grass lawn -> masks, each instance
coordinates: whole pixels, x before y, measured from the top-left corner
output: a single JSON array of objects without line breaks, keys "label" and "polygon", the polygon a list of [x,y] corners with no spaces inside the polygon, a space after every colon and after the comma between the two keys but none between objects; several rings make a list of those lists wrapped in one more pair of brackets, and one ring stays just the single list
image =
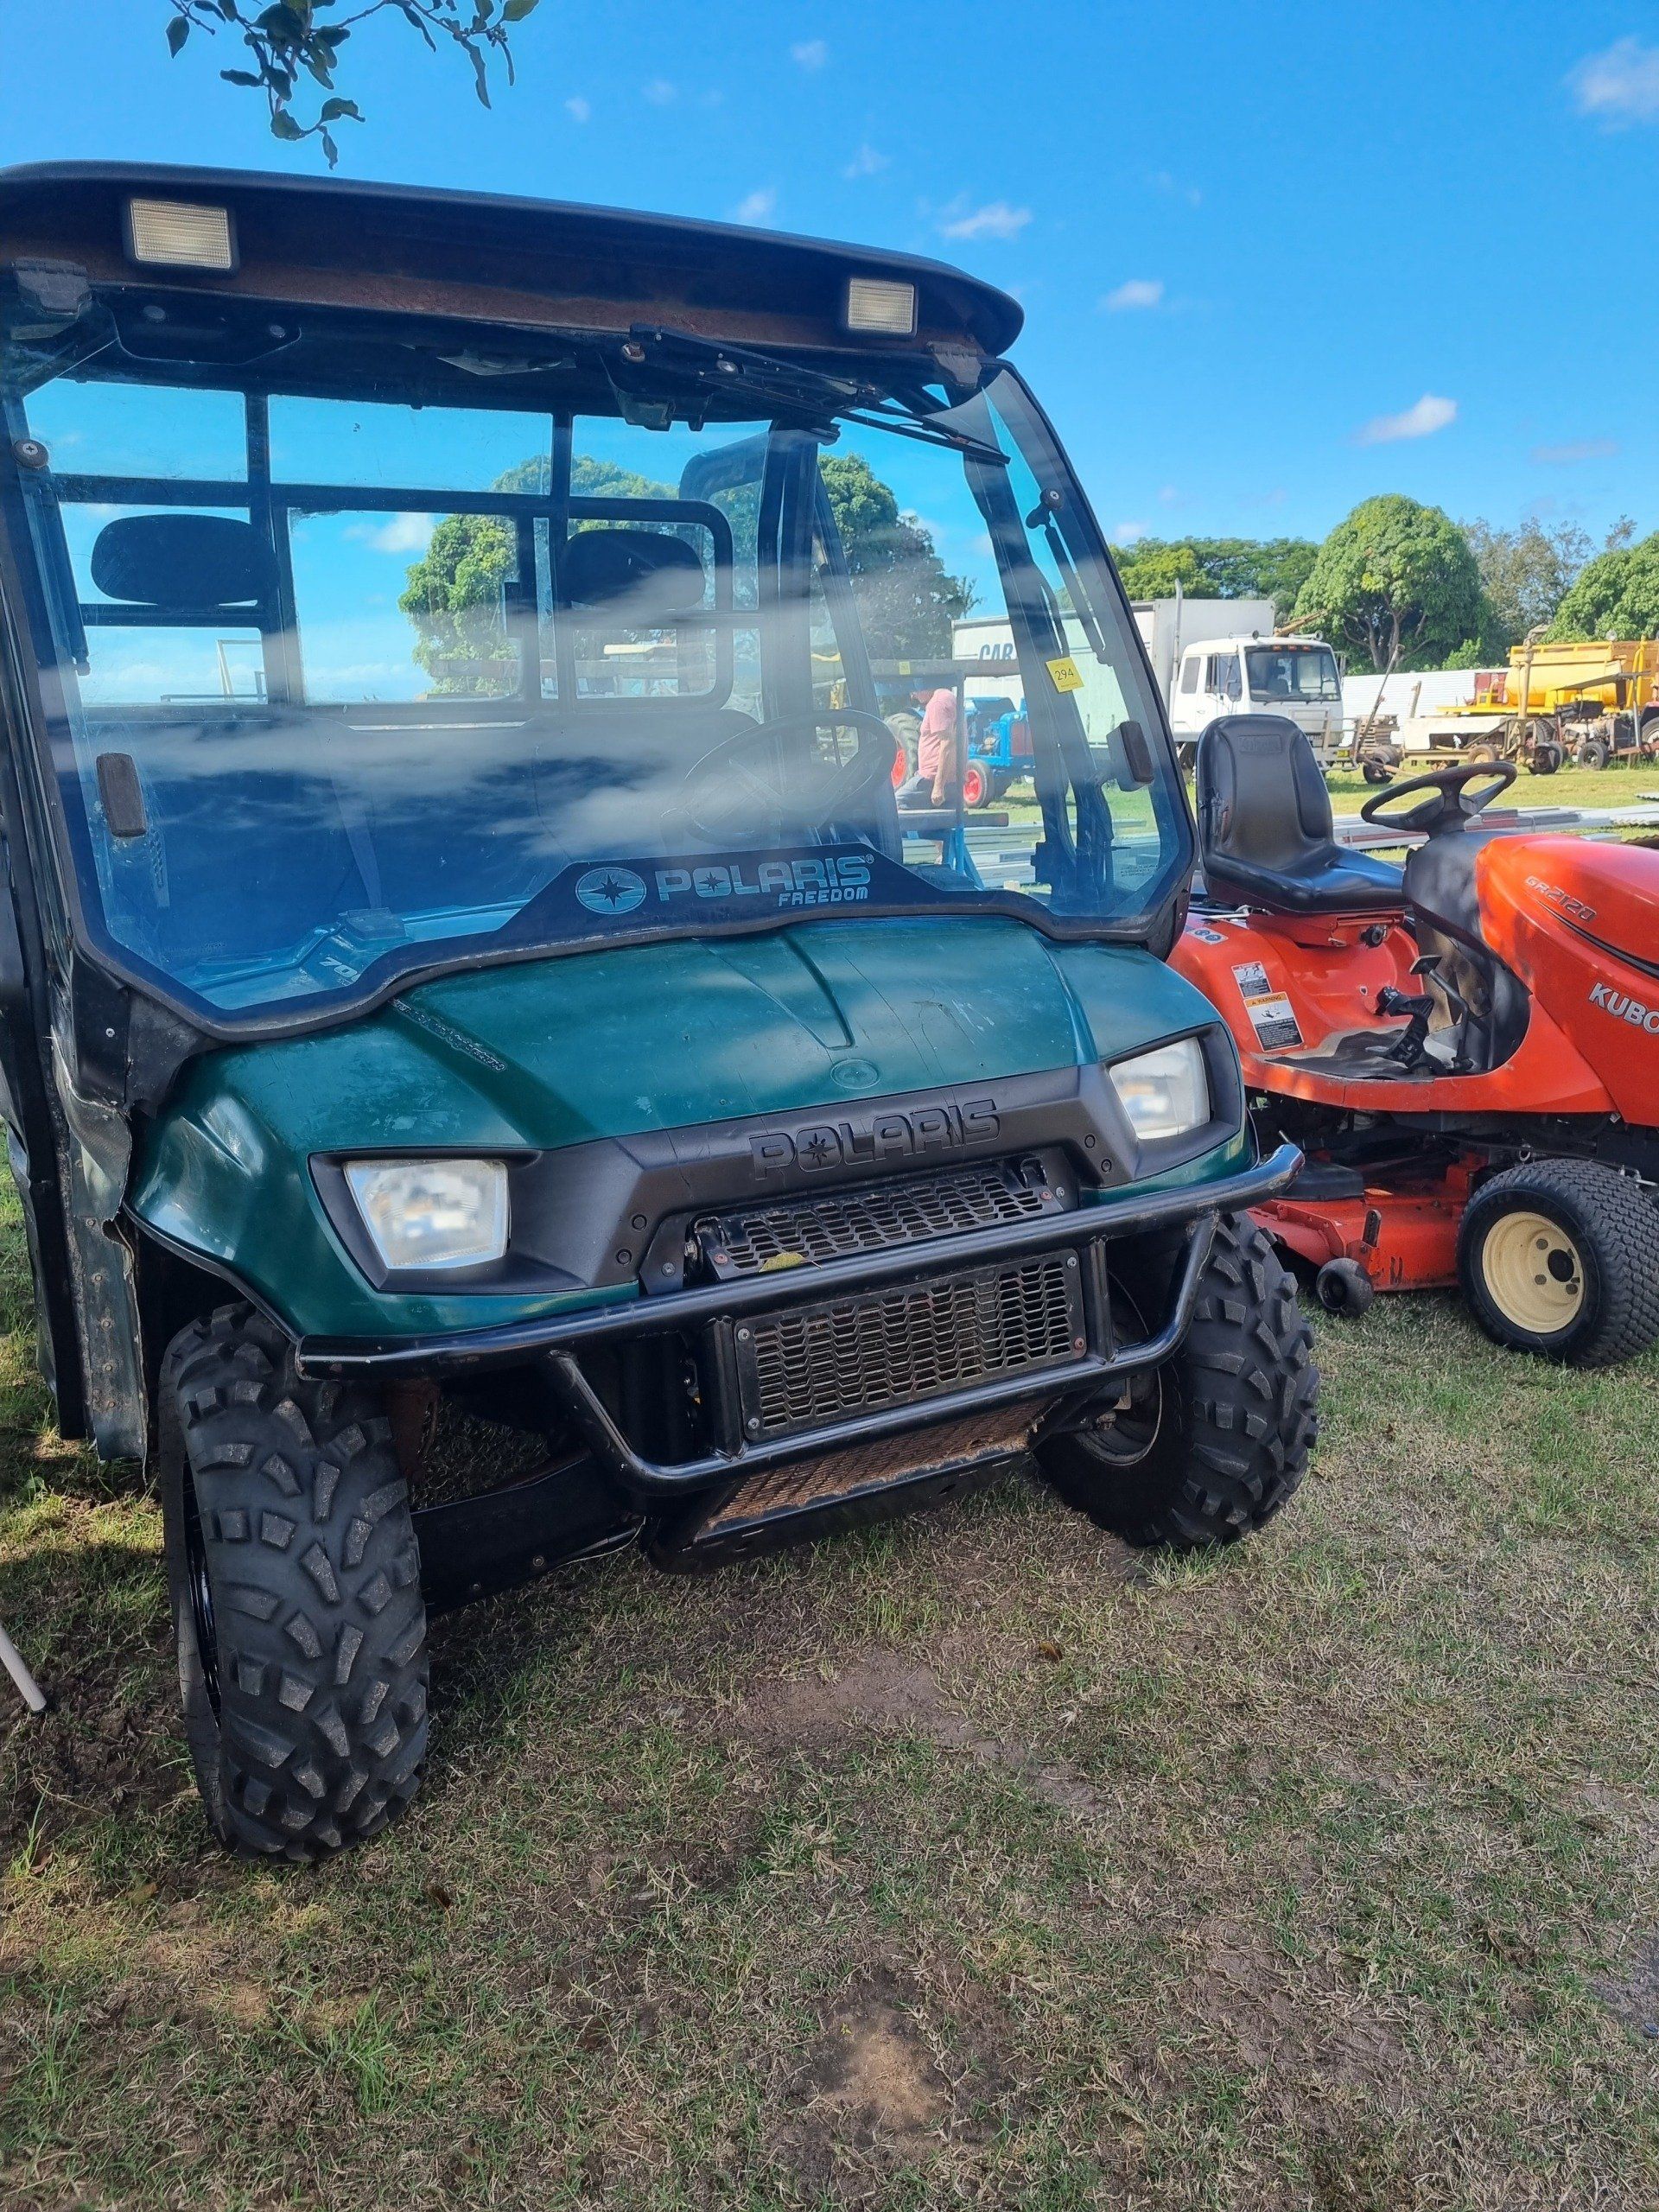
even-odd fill
[{"label": "grass lawn", "polygon": [[1033,1488],[1013,1483],[954,1511],[704,1580],[670,1580],[624,1556],[443,1623],[436,1637],[435,1761],[413,1817],[368,1849],[318,1872],[235,1864],[208,1847],[175,1728],[156,1509],[138,1483],[55,1440],[32,1372],[16,1207],[0,1230],[0,1612],[63,1700],[43,1723],[0,1697],[0,2204],[23,2207],[602,2207],[1180,2208],[1652,2208],[1659,2196],[1659,1359],[1589,1378],[1500,1356],[1446,1300],[1382,1300],[1363,1324],[1324,1325],[1325,1440],[1305,1491],[1258,1541],[1197,1566],[1131,1555]]},{"label": "grass lawn", "polygon": [[[1567,765],[1549,778],[1529,775],[1523,767],[1515,785],[1494,803],[1497,807],[1523,810],[1563,807],[1592,810],[1614,810],[1659,798],[1659,764],[1621,765],[1602,771]],[[1382,787],[1369,785],[1357,772],[1336,772],[1327,778],[1335,811],[1339,817],[1357,814],[1361,804]],[[1397,773],[1396,781],[1403,781],[1420,771],[1408,759]]]},{"label": "grass lawn", "polygon": [[[1500,810],[1555,809],[1615,810],[1659,799],[1659,764],[1639,764],[1597,771],[1569,765],[1548,778],[1534,777],[1522,770],[1515,784],[1494,803]],[[1365,800],[1379,795],[1382,787],[1368,785],[1358,772],[1335,772],[1325,778],[1338,819],[1356,817]],[[1016,821],[1037,823],[1040,813],[1028,785],[1021,784],[996,803]],[[1402,782],[1421,771],[1408,760],[1395,779]]]}]

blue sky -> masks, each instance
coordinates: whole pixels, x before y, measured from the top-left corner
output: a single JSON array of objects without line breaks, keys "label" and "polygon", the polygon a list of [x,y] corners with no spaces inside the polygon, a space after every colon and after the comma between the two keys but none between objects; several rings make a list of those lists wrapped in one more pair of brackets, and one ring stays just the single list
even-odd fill
[{"label": "blue sky", "polygon": [[[342,174],[722,216],[944,256],[1017,292],[1030,319],[1015,355],[1046,398],[1109,531],[1320,535],[1362,496],[1392,489],[1504,523],[1532,508],[1600,534],[1621,512],[1659,527],[1654,387],[1659,340],[1651,216],[1659,149],[1659,10],[1644,3],[1404,0],[1380,8],[1059,0],[1046,7],[661,5],[542,3],[518,34],[518,84],[480,109],[459,58],[430,59],[401,22],[359,33],[349,83],[369,121],[342,126]],[[196,37],[176,63],[166,56],[164,0],[0,0],[0,162],[105,156],[311,171],[321,157],[270,139],[255,99],[217,81],[236,54]]]}]

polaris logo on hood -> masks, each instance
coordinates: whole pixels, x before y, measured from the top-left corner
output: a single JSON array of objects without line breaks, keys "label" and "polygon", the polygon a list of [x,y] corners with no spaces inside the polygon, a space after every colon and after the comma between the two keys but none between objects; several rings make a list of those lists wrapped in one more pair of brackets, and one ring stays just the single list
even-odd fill
[{"label": "polaris logo on hood", "polygon": [[1590,989],[1589,1001],[1591,1004],[1651,1034],[1659,1035],[1659,1008],[1652,1008],[1605,983],[1598,983]]},{"label": "polaris logo on hood", "polygon": [[866,1117],[809,1123],[791,1129],[758,1132],[749,1138],[753,1178],[763,1184],[796,1173],[810,1173],[948,1153],[996,1141],[1001,1122],[993,1098],[983,1096],[961,1102],[876,1111]]}]

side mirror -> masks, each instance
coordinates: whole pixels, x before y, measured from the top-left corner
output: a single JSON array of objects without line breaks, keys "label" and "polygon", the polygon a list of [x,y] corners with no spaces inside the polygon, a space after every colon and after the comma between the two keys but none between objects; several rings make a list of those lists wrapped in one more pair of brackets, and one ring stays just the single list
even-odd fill
[{"label": "side mirror", "polygon": [[1117,733],[1124,759],[1134,783],[1139,786],[1149,786],[1154,781],[1154,766],[1150,749],[1142,728],[1137,720],[1128,719],[1121,725]]}]

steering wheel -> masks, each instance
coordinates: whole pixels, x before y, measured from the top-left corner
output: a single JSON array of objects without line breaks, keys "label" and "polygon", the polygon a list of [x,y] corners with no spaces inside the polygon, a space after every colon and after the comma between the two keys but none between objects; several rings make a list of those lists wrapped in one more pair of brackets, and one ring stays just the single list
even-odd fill
[{"label": "steering wheel", "polygon": [[[718,849],[753,842],[759,833],[782,842],[790,831],[856,814],[860,804],[888,784],[897,745],[892,732],[879,715],[855,709],[832,709],[746,728],[722,741],[691,764],[680,791],[683,819],[693,832]],[[855,732],[855,749],[845,758],[826,758],[810,751],[790,758],[781,750],[787,741],[826,728]]]},{"label": "steering wheel", "polygon": [[[1513,761],[1481,760],[1457,763],[1386,787],[1361,805],[1360,818],[1378,827],[1433,835],[1442,829],[1462,829],[1517,779],[1519,771]],[[1394,810],[1395,802],[1418,793],[1429,794],[1400,813]]]}]

